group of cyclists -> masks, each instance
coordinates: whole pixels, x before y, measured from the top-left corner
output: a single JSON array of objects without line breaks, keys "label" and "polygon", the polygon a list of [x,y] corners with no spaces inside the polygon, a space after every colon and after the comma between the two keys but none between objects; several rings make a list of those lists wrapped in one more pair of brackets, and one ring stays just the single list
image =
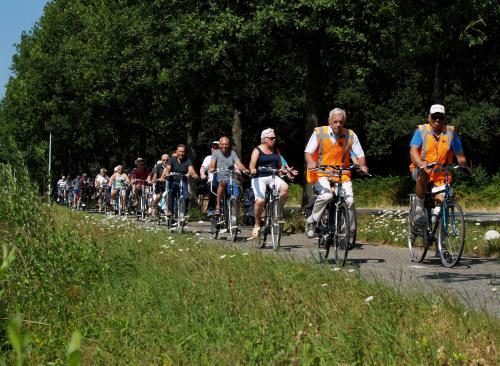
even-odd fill
[{"label": "group of cyclists", "polygon": [[[189,204],[189,184],[180,184],[189,178],[205,180],[209,191],[208,215],[220,215],[222,210],[221,204],[223,196],[228,194],[239,199],[242,175],[250,175],[254,200],[254,224],[252,238],[258,237],[266,205],[266,192],[271,186],[279,193],[279,203],[282,213],[288,197],[288,184],[283,177],[293,179],[299,172],[289,165],[276,147],[276,133],[271,127],[261,131],[260,144],[253,149],[248,167],[241,161],[237,153],[231,149],[230,139],[225,136],[211,143],[211,153],[205,157],[198,174],[186,153],[186,146],[180,143],[172,155],[164,154],[151,170],[146,167],[144,159],[137,158],[133,169],[127,174],[121,165],[115,167],[110,177],[103,167],[92,182],[85,173],[72,180],[64,176],[58,182],[58,201],[66,200],[66,193],[71,192],[70,206],[77,207],[79,201],[88,199],[90,191],[94,190],[99,211],[106,205],[119,202],[122,212],[137,211],[138,197],[147,186],[150,191],[150,201],[149,214],[163,213],[167,217],[172,216],[175,209],[175,198],[178,194],[185,202],[185,210]],[[369,174],[363,149],[357,136],[352,130],[346,128],[346,110],[334,107],[329,113],[328,125],[315,128],[307,143],[304,153],[307,168],[306,181],[314,187],[315,202],[306,220],[306,235],[310,238],[317,238],[319,225],[325,209],[337,193],[335,184],[341,182],[344,197],[349,213],[350,231],[356,231],[355,206],[351,178],[351,169],[345,169],[355,162],[357,170],[363,174]],[[410,143],[411,172],[416,184],[416,209],[413,224],[423,225],[424,209],[424,199],[429,182],[434,184],[432,191],[436,200],[442,200],[443,170],[428,167],[428,163],[451,164],[454,155],[460,164],[470,173],[459,137],[453,127],[447,125],[444,105],[434,104],[430,109],[426,123],[418,126]],[[229,179],[233,172],[238,179]]]}]

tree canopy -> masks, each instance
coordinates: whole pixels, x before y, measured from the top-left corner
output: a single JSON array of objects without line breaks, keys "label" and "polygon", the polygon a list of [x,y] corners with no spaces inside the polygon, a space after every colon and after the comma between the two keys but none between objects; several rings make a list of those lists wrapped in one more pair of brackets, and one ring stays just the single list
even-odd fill
[{"label": "tree canopy", "polygon": [[440,102],[446,106],[450,122],[457,127],[468,157],[494,174],[498,168],[495,145],[500,136],[499,70],[500,66],[499,35],[500,4],[494,0],[452,1],[398,1],[280,0],[218,1],[204,2],[185,0],[51,0],[36,26],[22,36],[12,63],[13,76],[7,84],[5,96],[0,104],[0,122],[2,129],[29,158],[29,165],[35,177],[43,177],[48,145],[47,125],[54,127],[54,172],[72,174],[84,171],[95,173],[99,166],[109,167],[121,163],[129,167],[137,156],[143,156],[151,165],[164,152],[170,152],[179,142],[187,143],[190,154],[197,164],[208,151],[207,144],[224,133],[230,136],[236,115],[240,119],[242,134],[242,161],[248,161],[251,149],[259,142],[260,131],[268,126],[276,128],[280,150],[293,165],[303,165],[303,147],[314,126],[325,124],[330,109],[340,106],[348,111],[347,123],[360,137],[370,167],[380,175],[407,174],[408,144],[417,124],[424,123],[431,103]]}]

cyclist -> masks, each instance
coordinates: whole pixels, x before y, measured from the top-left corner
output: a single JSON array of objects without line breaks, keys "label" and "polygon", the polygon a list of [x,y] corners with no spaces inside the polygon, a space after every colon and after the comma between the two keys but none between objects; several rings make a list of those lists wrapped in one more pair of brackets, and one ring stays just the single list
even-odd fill
[{"label": "cyclist", "polygon": [[83,173],[80,179],[79,185],[80,189],[80,197],[79,201],[82,201],[82,207],[84,207],[88,205],[90,201],[90,198],[92,194],[92,187],[89,179],[86,173]]},{"label": "cyclist", "polygon": [[[307,165],[307,181],[312,184],[318,195],[314,204],[311,215],[307,217],[306,233],[308,238],[315,238],[316,225],[319,221],[327,204],[333,200],[333,194],[328,175],[324,173],[311,171],[311,169],[319,168],[321,165],[342,166],[349,166],[352,152],[359,165],[362,172],[366,174],[368,173],[365,156],[357,135],[351,130],[345,128],[346,116],[345,110],[339,108],[335,108],[329,112],[328,126],[317,127],[311,136],[305,149],[305,158]],[[343,188],[346,194],[346,201],[349,208],[349,213],[351,224],[351,230],[355,230],[354,209],[355,211],[353,190],[350,171],[345,171],[342,176]],[[335,176],[334,181],[339,180]]]},{"label": "cyclist", "polygon": [[[160,179],[164,181],[168,178],[168,208],[166,214],[168,216],[172,216],[172,214],[175,198],[175,194],[180,190],[180,180],[182,179],[186,180],[186,177],[177,176],[169,177],[170,172],[182,174],[187,174],[195,179],[198,177],[195,171],[190,159],[185,155],[186,151],[186,146],[183,144],[179,144],[175,152],[175,155],[170,158],[165,169],[164,170]],[[188,186],[187,183],[183,185],[184,189],[180,193],[185,201],[185,207],[187,211],[189,201]]]},{"label": "cyclist", "polygon": [[[222,196],[226,188],[229,194],[231,188],[228,186],[229,172],[219,172],[214,175],[215,168],[222,169],[228,169],[236,167],[245,173],[247,171],[246,167],[242,164],[236,152],[230,149],[230,141],[228,137],[220,137],[219,144],[220,149],[214,150],[211,157],[210,172],[214,174],[213,181],[213,188],[216,192],[217,196],[216,201],[216,207],[214,213],[215,215],[219,215]],[[232,195],[238,197],[240,196],[237,180],[233,180]]]},{"label": "cyclist", "polygon": [[210,166],[212,155],[215,151],[219,149],[219,141],[213,141],[211,145],[211,154],[205,157],[200,168],[200,178],[203,180],[207,180],[208,196],[208,200],[207,211],[208,215],[212,215],[215,208],[216,195],[214,189],[216,188],[212,187],[213,178],[213,174],[210,170]]},{"label": "cyclist", "polygon": [[412,178],[416,181],[415,192],[416,190],[416,207],[414,219],[414,224],[422,226],[426,224],[426,219],[424,205],[425,197],[428,183],[433,183],[432,193],[435,194],[435,198],[440,204],[444,197],[444,189],[445,171],[439,166],[433,169],[427,169],[426,164],[436,162],[440,164],[452,164],[454,154],[459,165],[463,166],[466,170],[468,174],[472,174],[471,169],[466,165],[467,163],[460,139],[453,126],[447,125],[445,110],[444,106],[440,104],[435,104],[431,106],[427,120],[427,124],[418,125],[416,130],[410,143],[410,155],[411,161],[410,170],[412,174]]},{"label": "cyclist", "polygon": [[80,178],[82,177],[78,175],[71,183],[71,188],[73,192],[73,196],[72,207],[75,208],[77,207],[77,202],[79,201],[80,197]]},{"label": "cyclist", "polygon": [[[266,167],[276,169],[281,169],[281,159],[279,154],[275,148],[276,136],[273,128],[267,128],[261,132],[261,144],[252,151],[250,165],[250,172],[253,176],[251,184],[255,197],[255,205],[254,209],[255,215],[255,223],[252,232],[252,238],[258,238],[260,230],[261,220],[265,205],[265,198],[266,190],[272,182],[272,173],[265,171],[259,171],[258,167]],[[275,177],[276,188],[279,193],[279,197],[281,208],[283,208],[287,200],[288,194],[288,184],[282,180],[279,176]]]},{"label": "cyclist", "polygon": [[58,179],[57,186],[57,202],[64,201],[64,192],[66,188],[66,177],[63,175],[59,181]]},{"label": "cyclist", "polygon": [[142,194],[143,185],[143,181],[147,181],[149,176],[149,172],[145,165],[145,160],[139,157],[135,161],[136,167],[131,171],[130,176],[130,180],[133,185],[131,199],[132,205],[132,209],[135,211],[137,208],[138,202],[137,198],[138,194]]},{"label": "cyclist", "polygon": [[158,208],[158,204],[161,199],[162,194],[166,191],[166,182],[161,180],[160,179],[169,159],[169,154],[163,154],[160,161],[157,162],[152,171],[150,178],[150,182],[155,184],[155,198],[153,204],[153,214],[155,214]]},{"label": "cyclist", "polygon": [[110,187],[114,184],[112,192],[112,199],[117,200],[117,194],[121,189],[121,198],[122,212],[126,212],[126,187],[130,182],[127,175],[124,171],[122,165],[118,165],[115,169],[114,173],[111,177],[109,183]]},{"label": "cyclist", "polygon": [[109,183],[110,178],[107,175],[107,171],[105,168],[101,168],[99,173],[96,177],[94,182],[94,186],[97,190],[98,201],[97,203],[99,212],[101,209],[103,199],[105,196],[105,190]]}]

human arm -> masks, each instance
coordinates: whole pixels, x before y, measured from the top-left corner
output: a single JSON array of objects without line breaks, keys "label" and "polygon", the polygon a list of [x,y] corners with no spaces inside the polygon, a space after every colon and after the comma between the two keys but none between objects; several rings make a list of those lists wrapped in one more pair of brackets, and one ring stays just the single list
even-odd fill
[{"label": "human arm", "polygon": [[188,168],[188,173],[192,178],[197,179],[198,177],[194,168],[193,165],[190,165]]},{"label": "human arm", "polygon": [[256,174],[257,170],[256,169],[257,162],[259,157],[259,151],[256,149],[252,150],[251,159],[249,166],[250,172],[252,174]]}]

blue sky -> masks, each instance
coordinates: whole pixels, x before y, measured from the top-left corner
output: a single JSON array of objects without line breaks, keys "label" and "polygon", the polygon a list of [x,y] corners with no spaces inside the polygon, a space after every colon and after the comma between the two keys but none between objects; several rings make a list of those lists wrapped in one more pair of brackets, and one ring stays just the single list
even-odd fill
[{"label": "blue sky", "polygon": [[10,67],[12,62],[12,58],[16,50],[14,44],[19,43],[22,31],[28,32],[43,13],[43,9],[48,0],[0,0],[0,99],[5,95],[5,86],[11,74]]}]

